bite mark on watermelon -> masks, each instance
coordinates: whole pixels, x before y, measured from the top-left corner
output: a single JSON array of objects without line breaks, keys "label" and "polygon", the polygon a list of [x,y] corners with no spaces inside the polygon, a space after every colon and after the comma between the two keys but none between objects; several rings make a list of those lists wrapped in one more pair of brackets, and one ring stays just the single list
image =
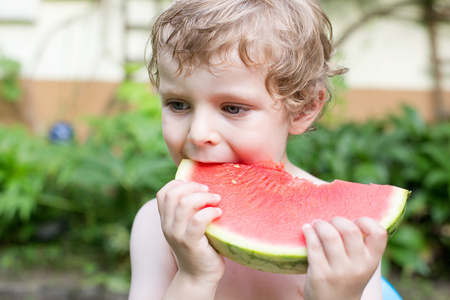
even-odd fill
[{"label": "bite mark on watermelon", "polygon": [[302,232],[302,225],[317,219],[329,221],[334,217],[339,216],[353,220],[365,216],[375,219],[392,235],[401,221],[410,191],[390,185],[362,184],[336,180],[332,182],[318,185],[309,180],[296,178],[285,171],[282,163],[270,162],[260,162],[252,165],[225,163],[221,164],[207,164],[186,160],[182,160],[175,178],[197,182],[207,185],[211,192],[221,195],[222,200],[219,206],[222,210],[222,216],[208,225],[206,233],[211,244],[219,253],[232,260],[248,267],[267,272],[291,274],[305,273],[307,268],[307,255],[305,239]]}]

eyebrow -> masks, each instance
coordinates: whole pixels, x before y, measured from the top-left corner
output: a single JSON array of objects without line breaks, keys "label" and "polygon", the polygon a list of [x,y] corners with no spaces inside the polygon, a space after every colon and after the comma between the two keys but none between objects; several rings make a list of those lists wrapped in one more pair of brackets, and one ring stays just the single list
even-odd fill
[{"label": "eyebrow", "polygon": [[262,97],[262,96],[258,89],[251,89],[245,88],[247,89],[230,89],[223,91],[218,91],[213,94],[214,98],[230,98],[240,100],[255,100]]},{"label": "eyebrow", "polygon": [[213,96],[214,99],[228,99],[233,100],[233,99],[241,101],[250,100],[255,98],[255,95],[247,94],[247,95],[244,93],[226,92],[217,92],[219,93],[214,93]]},{"label": "eyebrow", "polygon": [[182,98],[184,94],[182,89],[180,89],[175,86],[173,87],[170,86],[165,88],[163,87],[158,88],[158,92],[160,96],[163,95],[169,95],[170,97],[174,97],[178,98],[180,97]]}]

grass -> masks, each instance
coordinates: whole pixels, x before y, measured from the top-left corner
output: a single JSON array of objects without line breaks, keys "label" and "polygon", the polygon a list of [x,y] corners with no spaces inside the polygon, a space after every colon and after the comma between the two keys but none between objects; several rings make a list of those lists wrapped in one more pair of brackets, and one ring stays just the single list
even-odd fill
[{"label": "grass", "polygon": [[[130,277],[130,271],[129,264],[118,267],[113,270],[104,267],[101,262],[102,260],[101,254],[83,253],[71,253],[54,244],[42,245],[33,245],[19,245],[4,247],[0,250],[0,281],[4,284],[8,282],[12,285],[23,283],[23,285],[39,285],[43,286],[56,285],[69,288],[83,288],[96,286],[104,288],[106,291],[118,293],[127,293],[129,289]],[[66,277],[71,280],[65,280]]]},{"label": "grass", "polygon": [[409,277],[398,274],[391,274],[387,279],[396,289],[405,300],[423,300],[427,299],[438,300],[446,300],[450,299],[450,279],[445,280],[443,279],[434,280],[432,279],[415,276]]},{"label": "grass", "polygon": [[[0,252],[0,283],[8,280],[13,283],[22,282],[26,284],[34,283],[48,285],[56,282],[58,285],[83,286],[100,286],[112,292],[127,293],[129,285],[129,269],[125,266],[113,272],[105,270],[98,264],[98,257],[86,255],[76,255],[72,253],[66,253],[56,245],[36,246],[24,245],[22,246],[4,247]],[[426,299],[441,300],[450,300],[450,278],[445,279],[441,278],[436,280],[417,276],[400,275],[399,270],[394,270],[387,278],[405,300],[422,300]],[[61,278],[71,278],[62,282]]]}]

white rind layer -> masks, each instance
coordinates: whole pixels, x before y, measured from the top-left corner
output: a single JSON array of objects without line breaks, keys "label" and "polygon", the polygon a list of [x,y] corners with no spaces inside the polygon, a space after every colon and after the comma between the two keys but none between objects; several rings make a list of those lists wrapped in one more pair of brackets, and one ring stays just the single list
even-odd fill
[{"label": "white rind layer", "polygon": [[175,179],[184,180],[190,180],[192,171],[196,163],[194,161],[187,159],[183,159],[180,163],[178,167],[178,169],[175,176]]},{"label": "white rind layer", "polygon": [[255,254],[262,254],[260,255],[269,254],[274,256],[295,257],[306,257],[306,248],[301,246],[294,246],[278,245],[269,244],[259,241],[252,240],[251,238],[236,234],[225,229],[212,223],[207,226],[207,234],[223,241],[228,242],[232,241],[234,246],[244,249],[255,252]]},{"label": "white rind layer", "polygon": [[390,208],[386,213],[386,216],[378,222],[385,228],[388,229],[394,225],[395,225],[401,220],[403,216],[403,212],[406,206],[406,201],[410,194],[410,191],[397,187],[393,187],[394,189],[390,197],[390,201],[392,204]]}]

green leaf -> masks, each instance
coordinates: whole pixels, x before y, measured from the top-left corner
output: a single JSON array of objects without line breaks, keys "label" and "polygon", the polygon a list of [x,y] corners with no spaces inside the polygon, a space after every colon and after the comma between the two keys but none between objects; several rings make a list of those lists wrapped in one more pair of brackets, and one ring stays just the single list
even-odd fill
[{"label": "green leaf", "polygon": [[416,272],[422,275],[426,276],[430,274],[430,269],[428,265],[418,254],[418,253],[413,250],[407,248],[399,247],[391,247],[389,253],[393,261],[395,261],[398,265],[402,266],[402,271],[409,275],[414,272]]},{"label": "green leaf", "polygon": [[14,60],[8,58],[0,54],[0,98],[8,102],[16,102],[21,98],[22,94],[22,90],[19,83],[20,69],[20,63]]},{"label": "green leaf", "polygon": [[445,145],[437,145],[433,143],[428,143],[424,145],[422,149],[423,149],[424,153],[428,154],[431,160],[435,162],[437,166],[441,167],[445,170],[446,170],[450,178],[450,161],[449,157],[450,151],[450,146],[449,144]]},{"label": "green leaf", "polygon": [[429,207],[428,203],[429,199],[428,198],[427,193],[422,190],[414,190],[412,194],[411,198],[408,199],[406,209],[405,215],[405,219],[416,217],[422,217],[428,214],[429,214]]},{"label": "green leaf", "polygon": [[353,176],[358,182],[367,184],[372,183],[376,183],[381,184],[389,182],[389,174],[386,167],[381,164],[375,163],[365,163],[356,165],[355,170],[354,168]]},{"label": "green leaf", "polygon": [[440,198],[430,199],[429,200],[431,203],[430,212],[432,220],[434,224],[442,224],[449,220],[450,218],[450,206],[448,205],[450,198],[447,197],[447,199],[443,198],[438,197]]},{"label": "green leaf", "polygon": [[390,242],[392,245],[401,246],[401,247],[411,249],[415,251],[419,252],[427,248],[427,243],[423,233],[417,228],[411,225],[407,224],[402,224],[397,231],[391,239]]},{"label": "green leaf", "polygon": [[445,170],[432,170],[427,174],[425,175],[424,182],[424,186],[425,186],[429,188],[433,188],[439,186],[450,185],[450,173]]}]

